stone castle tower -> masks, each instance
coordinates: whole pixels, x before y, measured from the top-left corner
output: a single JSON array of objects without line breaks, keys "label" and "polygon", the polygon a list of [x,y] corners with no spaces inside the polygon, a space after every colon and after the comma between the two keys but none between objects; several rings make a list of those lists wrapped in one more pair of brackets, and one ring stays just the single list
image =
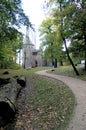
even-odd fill
[{"label": "stone castle tower", "polygon": [[24,40],[23,49],[23,57],[22,58],[23,64],[22,64],[24,68],[30,68],[40,66],[42,66],[42,58],[40,54],[40,52],[38,49],[37,51],[34,44],[36,44],[31,42],[33,41],[31,41],[27,30],[26,35]]}]

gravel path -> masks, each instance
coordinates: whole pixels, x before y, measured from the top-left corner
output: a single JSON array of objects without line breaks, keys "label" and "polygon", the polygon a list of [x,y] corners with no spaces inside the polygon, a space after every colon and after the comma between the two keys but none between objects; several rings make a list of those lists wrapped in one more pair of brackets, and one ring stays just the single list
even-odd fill
[{"label": "gravel path", "polygon": [[40,71],[36,72],[37,74],[42,75],[43,75],[57,79],[64,82],[66,84],[71,88],[76,97],[77,101],[77,108],[76,106],[73,118],[70,123],[68,128],[66,129],[69,130],[86,130],[86,81],[83,81],[79,79],[77,79],[70,77],[58,75],[52,74],[47,73],[45,69],[44,71]]}]

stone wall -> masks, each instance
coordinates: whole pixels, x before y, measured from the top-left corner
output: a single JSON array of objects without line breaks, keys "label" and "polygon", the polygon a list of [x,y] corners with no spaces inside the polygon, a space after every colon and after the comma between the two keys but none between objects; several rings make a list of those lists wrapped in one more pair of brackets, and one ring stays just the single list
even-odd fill
[{"label": "stone wall", "polygon": [[23,67],[25,64],[25,68],[30,68],[40,66],[42,66],[42,58],[40,54],[40,51],[36,50],[33,44],[23,44],[23,57],[22,55]]}]

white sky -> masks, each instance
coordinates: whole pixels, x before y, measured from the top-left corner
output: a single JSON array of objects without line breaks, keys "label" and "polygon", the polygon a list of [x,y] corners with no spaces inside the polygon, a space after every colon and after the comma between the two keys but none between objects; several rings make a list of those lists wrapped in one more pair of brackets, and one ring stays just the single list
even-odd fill
[{"label": "white sky", "polygon": [[[26,15],[28,15],[31,22],[31,23],[35,25],[35,29],[38,30],[38,26],[40,25],[44,17],[43,10],[42,8],[44,0],[22,0],[22,6]],[[40,43],[38,33],[38,31],[36,33],[37,38],[36,36],[36,47],[38,48]]]}]

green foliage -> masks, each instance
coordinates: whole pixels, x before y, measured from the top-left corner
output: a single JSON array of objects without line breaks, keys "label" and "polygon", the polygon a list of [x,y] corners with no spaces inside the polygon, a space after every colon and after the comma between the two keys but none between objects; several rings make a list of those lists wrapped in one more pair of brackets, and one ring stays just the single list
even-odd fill
[{"label": "green foliage", "polygon": [[[9,61],[10,63],[12,60],[12,63],[15,58],[16,60],[16,51],[17,49],[21,49],[22,43],[22,34],[20,33],[16,30],[13,34],[12,38],[13,37],[11,41],[7,36],[6,39],[1,40],[4,42],[1,43],[0,50],[0,64],[6,64],[7,64],[8,67]],[[14,39],[13,35],[14,37],[16,34],[16,36]],[[3,65],[5,66],[7,65],[5,65]]]},{"label": "green foliage", "polygon": [[39,28],[41,40],[42,41],[41,45],[41,49],[42,47],[44,57],[48,59],[54,60],[55,58],[59,60],[58,61],[62,60],[63,55],[62,46],[62,41],[60,35],[58,26],[55,25],[54,22],[53,18],[48,17],[44,20],[43,21],[41,25],[40,26],[40,30]]},{"label": "green foliage", "polygon": [[[28,27],[32,27],[32,26],[30,22],[28,17],[24,14],[21,4],[21,0],[1,0],[0,3],[0,63],[3,64],[6,62],[7,62],[7,63],[16,58],[16,53],[17,49],[21,49],[22,47],[23,36],[19,31],[18,29],[23,25]],[[20,45],[21,43],[21,47]]]},{"label": "green foliage", "polygon": [[31,25],[29,20],[27,16],[24,14],[21,4],[21,0],[11,0],[13,1],[7,0],[1,0],[0,3],[0,18],[1,16],[0,25],[4,24],[2,25],[9,25],[7,24],[11,25],[9,24],[14,25],[21,27],[20,26],[21,24],[29,26]]},{"label": "green foliage", "polygon": [[[24,69],[20,68],[21,67],[17,64],[13,63],[10,64],[10,69],[0,69],[0,78],[11,78],[15,76],[25,75],[26,77],[28,75],[28,71]],[[5,75],[2,73],[6,71],[10,72],[9,73],[8,75]],[[14,67],[14,68],[13,69],[13,67]]]},{"label": "green foliage", "polygon": [[[74,61],[75,63],[75,61],[80,62],[81,59],[85,59],[85,71],[86,69],[86,4],[85,0],[80,1],[76,1],[72,0],[74,1],[66,0],[68,1],[62,0],[63,1],[55,0],[50,0],[47,2],[48,6],[50,4],[49,8],[51,8],[50,14],[52,18],[54,21],[53,23],[54,25],[59,27],[59,35],[61,40],[62,38],[61,42],[65,43],[65,46],[67,54],[69,58],[68,58],[73,66],[74,69],[76,67],[72,64],[74,64],[73,62]],[[69,40],[71,45],[69,49],[69,51],[66,46],[67,40]],[[69,56],[71,55],[72,57]],[[76,59],[79,59],[79,61],[78,60]],[[72,60],[73,58],[73,60],[72,62]],[[70,53],[72,54],[69,54]]]},{"label": "green foliage", "polygon": [[10,62],[8,65],[8,69],[20,69],[21,68],[20,65],[14,62]]}]

